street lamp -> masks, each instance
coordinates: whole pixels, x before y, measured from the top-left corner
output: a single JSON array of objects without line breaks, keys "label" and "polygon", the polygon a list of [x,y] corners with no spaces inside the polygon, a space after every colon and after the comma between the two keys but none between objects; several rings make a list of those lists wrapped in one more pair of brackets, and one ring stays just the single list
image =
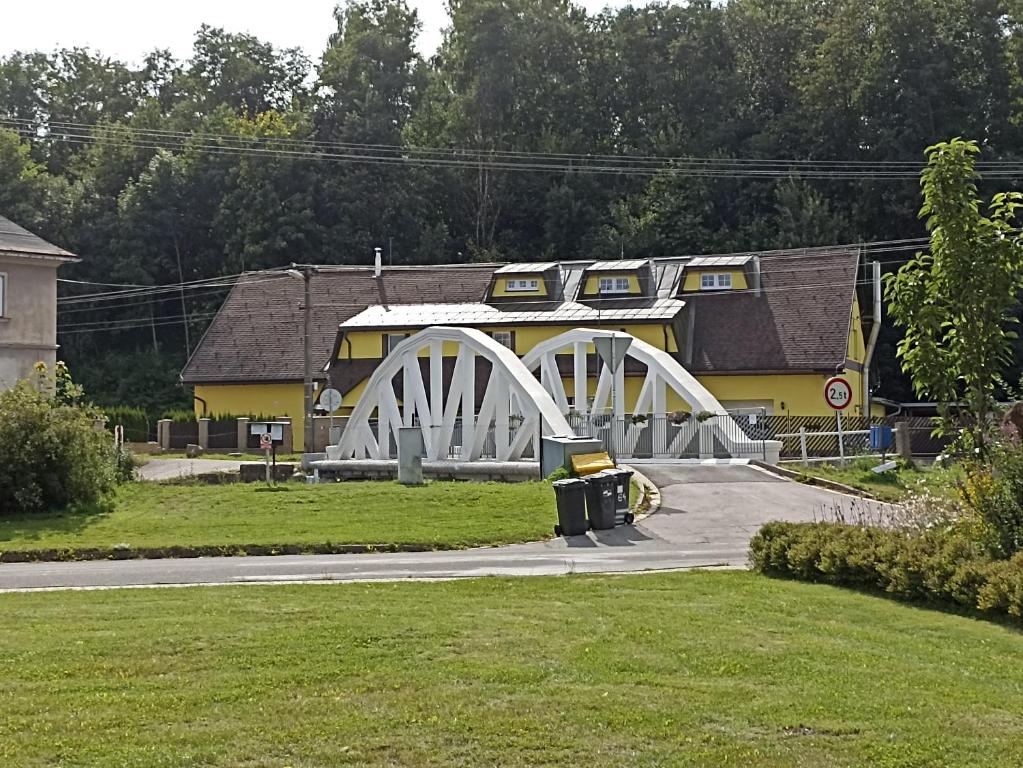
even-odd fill
[{"label": "street lamp", "polygon": [[301,266],[293,263],[283,273],[289,276],[304,280],[304,319],[303,342],[304,368],[304,414],[303,451],[307,453],[312,452],[314,428],[313,417],[313,382],[311,340],[311,276],[316,271],[315,267],[308,265]]}]

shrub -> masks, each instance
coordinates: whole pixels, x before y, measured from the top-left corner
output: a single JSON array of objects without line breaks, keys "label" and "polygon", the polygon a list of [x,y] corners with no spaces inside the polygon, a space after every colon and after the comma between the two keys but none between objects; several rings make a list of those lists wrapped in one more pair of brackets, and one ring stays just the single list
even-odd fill
[{"label": "shrub", "polygon": [[66,387],[55,386],[54,379],[41,377],[36,382],[22,381],[9,391],[0,393],[0,497],[3,501],[0,511],[10,514],[30,513],[63,508],[72,504],[95,502],[115,484],[115,466],[109,434],[94,428],[99,412],[77,403],[79,395],[68,395]]},{"label": "shrub", "polygon": [[755,569],[765,574],[881,591],[909,600],[961,605],[984,612],[1023,618],[1023,552],[1008,560],[993,560],[985,547],[955,527],[917,532],[830,523],[771,523],[762,527],[751,543],[750,559]]},{"label": "shrub", "polygon": [[124,426],[124,441],[137,442],[147,442],[150,437],[150,420],[145,411],[139,408],[124,406],[109,406],[101,409],[106,418],[106,427],[111,432],[116,425]]},{"label": "shrub", "polygon": [[993,545],[1002,556],[1009,557],[1023,549],[1023,450],[1010,444],[1000,444],[993,447],[989,452],[990,465],[978,463],[967,466],[965,477],[959,484],[960,492],[964,501],[987,524]]},{"label": "shrub", "polygon": [[572,474],[564,467],[560,467],[550,473],[551,474],[547,477],[548,483],[570,478]]}]

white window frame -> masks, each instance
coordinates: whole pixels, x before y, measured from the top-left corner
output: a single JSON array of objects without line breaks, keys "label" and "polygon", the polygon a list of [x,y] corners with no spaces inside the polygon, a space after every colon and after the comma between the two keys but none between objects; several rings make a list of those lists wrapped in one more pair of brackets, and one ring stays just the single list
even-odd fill
[{"label": "white window frame", "polygon": [[529,279],[507,279],[505,285],[506,291],[511,292],[530,292],[539,290],[539,280],[535,278]]},{"label": "white window frame", "polygon": [[700,290],[727,290],[732,288],[732,273],[701,273],[700,278]]},{"label": "white window frame", "polygon": [[387,347],[387,355],[389,356],[393,351],[396,346],[408,338],[408,334],[398,333],[386,333]]},{"label": "white window frame", "polygon": [[514,352],[514,339],[512,331],[494,331],[491,335],[494,340],[506,347],[510,349]]},{"label": "white window frame", "polygon": [[7,312],[7,294],[8,274],[5,272],[0,272],[0,319],[5,319],[8,317]]},{"label": "white window frame", "polygon": [[631,292],[631,282],[629,277],[621,277],[607,276],[598,278],[598,292],[601,294],[627,294]]}]

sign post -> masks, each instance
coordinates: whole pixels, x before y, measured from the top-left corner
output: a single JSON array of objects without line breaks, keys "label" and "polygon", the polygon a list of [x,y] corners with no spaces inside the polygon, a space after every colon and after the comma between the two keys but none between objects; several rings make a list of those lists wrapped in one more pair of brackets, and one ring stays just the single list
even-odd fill
[{"label": "sign post", "polygon": [[852,388],[848,381],[841,377],[836,376],[831,378],[825,383],[824,392],[825,401],[836,413],[837,432],[840,466],[844,466],[845,455],[844,448],[844,441],[842,421],[842,411],[852,403]]},{"label": "sign post", "polygon": [[271,453],[273,446],[273,442],[271,434],[268,432],[260,435],[260,448],[264,450],[265,455],[266,473],[266,481],[268,485],[272,485],[271,462]]},{"label": "sign post", "polygon": [[328,437],[328,443],[333,439],[334,429],[334,413],[341,407],[342,401],[342,395],[337,389],[331,388],[327,388],[322,391],[319,402],[322,407],[328,412],[330,419]]},{"label": "sign post", "polygon": [[[619,336],[613,333],[607,336],[595,338],[593,342],[597,354],[611,373],[611,431],[609,441],[609,454],[613,462],[617,465],[615,445],[616,427],[616,415],[617,393],[616,388],[617,370],[622,365],[628,349],[632,342],[632,336]],[[623,422],[622,427],[623,435],[625,431]],[[624,411],[621,415],[624,421]]]}]

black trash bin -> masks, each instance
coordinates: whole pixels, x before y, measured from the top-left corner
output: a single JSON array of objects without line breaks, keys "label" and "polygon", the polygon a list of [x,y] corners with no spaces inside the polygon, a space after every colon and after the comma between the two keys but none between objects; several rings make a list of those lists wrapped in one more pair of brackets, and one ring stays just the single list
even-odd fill
[{"label": "black trash bin", "polygon": [[595,530],[605,530],[615,528],[615,492],[616,476],[606,470],[585,477],[587,512],[591,528]]},{"label": "black trash bin", "polygon": [[588,528],[585,499],[586,482],[578,479],[565,479],[552,482],[556,497],[558,520],[558,524],[554,526],[554,533],[558,536],[572,536],[585,534]]},{"label": "black trash bin", "polygon": [[630,498],[631,492],[631,480],[634,472],[622,469],[604,470],[606,474],[615,476],[615,525],[631,525],[634,521],[635,517],[631,510]]}]

